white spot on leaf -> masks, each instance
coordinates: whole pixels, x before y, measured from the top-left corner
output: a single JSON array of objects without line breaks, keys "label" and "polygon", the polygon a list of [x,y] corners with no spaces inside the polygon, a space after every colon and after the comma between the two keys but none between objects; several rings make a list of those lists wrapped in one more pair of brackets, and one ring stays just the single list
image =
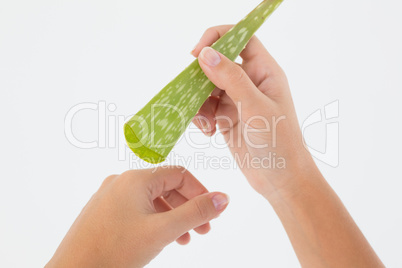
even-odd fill
[{"label": "white spot on leaf", "polygon": [[184,89],[185,85],[183,85],[176,91],[179,92],[180,92]]},{"label": "white spot on leaf", "polygon": [[206,80],[201,87],[201,89],[205,88],[205,87],[209,82],[209,80]]},{"label": "white spot on leaf", "polygon": [[245,31],[241,37],[239,42],[242,42],[245,38],[248,32],[247,30],[246,33]]},{"label": "white spot on leaf", "polygon": [[243,28],[239,30],[238,34],[240,34],[246,31],[247,29],[248,28],[244,27]]},{"label": "white spot on leaf", "polygon": [[197,69],[191,76],[190,78],[192,78],[196,76],[200,71],[200,69]]}]

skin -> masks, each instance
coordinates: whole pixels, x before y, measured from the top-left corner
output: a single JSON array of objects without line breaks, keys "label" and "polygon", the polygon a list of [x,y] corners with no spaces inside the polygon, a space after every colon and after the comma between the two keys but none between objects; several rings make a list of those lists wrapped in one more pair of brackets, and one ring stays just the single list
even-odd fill
[{"label": "skin", "polygon": [[166,246],[176,240],[181,245],[187,244],[190,240],[189,230],[193,229],[201,235],[210,231],[209,221],[217,217],[227,207],[228,199],[224,193],[209,193],[205,187],[189,172],[181,167],[170,166],[169,168],[161,168],[156,170],[136,170],[128,171],[120,175],[113,175],[108,177],[83,209],[61,243],[53,257],[46,267],[142,267],[149,263]]},{"label": "skin", "polygon": [[[251,186],[271,204],[283,224],[302,267],[384,267],[338,197],[320,173],[311,156],[304,146],[286,75],[257,38],[253,37],[241,55],[243,61],[240,66],[208,47],[233,26],[225,25],[208,29],[192,52],[197,58],[204,72],[217,87],[200,110],[193,122],[208,136],[213,135],[218,128],[223,135],[233,155]],[[222,193],[209,193],[185,168],[171,167],[152,172],[148,170],[129,171],[117,176],[109,176],[81,212],[57,250],[47,267],[142,267],[148,263],[167,245],[175,240],[180,244],[187,244],[190,239],[188,231],[192,229],[201,234],[207,233],[210,228],[209,222],[220,214],[228,204],[227,196]],[[284,166],[268,168],[260,161],[270,154],[286,159]]]}]

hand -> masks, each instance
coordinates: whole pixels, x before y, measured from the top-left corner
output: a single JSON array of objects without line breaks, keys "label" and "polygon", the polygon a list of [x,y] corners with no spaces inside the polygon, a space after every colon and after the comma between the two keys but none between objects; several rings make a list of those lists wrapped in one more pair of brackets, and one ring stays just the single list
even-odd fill
[{"label": "hand", "polygon": [[[200,65],[206,75],[217,87],[201,109],[194,123],[210,137],[215,131],[215,125],[217,124],[238,164],[254,189],[268,199],[279,217],[291,241],[302,267],[383,267],[383,265],[335,193],[322,176],[308,151],[304,148],[302,136],[297,119],[288,84],[285,74],[259,41],[254,36],[241,54],[243,61],[240,66],[208,47],[232,27],[230,26],[220,26],[208,29],[192,53],[198,57]],[[268,168],[262,160],[271,155],[285,160],[286,167],[275,165]]]},{"label": "hand", "polygon": [[243,61],[240,66],[207,46],[211,45],[233,26],[228,25],[210,28],[206,31],[192,53],[194,56],[198,57],[199,63],[205,74],[217,87],[202,107],[193,122],[209,137],[216,131],[217,124],[238,164],[253,188],[258,192],[266,197],[292,185],[290,181],[302,171],[308,169],[314,169],[315,165],[310,155],[304,147],[302,136],[297,119],[286,76],[280,67],[254,35],[249,43],[240,55]]},{"label": "hand", "polygon": [[227,195],[220,193],[209,193],[205,187],[189,172],[180,167],[157,168],[155,172],[151,170],[135,170],[108,177],[83,209],[60,245],[47,267],[142,267],[148,263],[166,246],[175,240],[180,244],[187,244],[190,239],[189,230],[194,229],[197,233],[204,234],[210,230],[209,221],[217,217],[226,207],[228,203]]}]

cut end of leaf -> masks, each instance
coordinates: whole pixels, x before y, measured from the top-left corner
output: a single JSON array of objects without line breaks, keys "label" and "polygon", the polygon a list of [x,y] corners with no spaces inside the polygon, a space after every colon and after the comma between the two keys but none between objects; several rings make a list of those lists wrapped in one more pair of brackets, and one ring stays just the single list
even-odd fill
[{"label": "cut end of leaf", "polygon": [[157,153],[144,145],[137,136],[132,129],[128,124],[124,124],[124,133],[128,147],[140,158],[145,161],[152,164],[157,164],[163,162],[166,158]]}]

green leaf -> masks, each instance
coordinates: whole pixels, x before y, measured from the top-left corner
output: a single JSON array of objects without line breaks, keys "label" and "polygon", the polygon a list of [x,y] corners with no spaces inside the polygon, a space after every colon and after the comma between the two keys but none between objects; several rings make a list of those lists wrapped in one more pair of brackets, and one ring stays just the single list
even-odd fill
[{"label": "green leaf", "polygon": [[[162,89],[155,97],[124,125],[124,132],[127,143],[130,149],[139,157],[147,162],[155,164],[164,161],[172,149],[186,129],[202,105],[206,100],[214,89],[215,85],[206,77],[199,65],[198,60],[194,60],[190,65],[173,80]],[[242,20],[211,46],[213,48],[221,53],[233,61],[238,57],[256,31],[282,2],[284,0],[265,0]]]}]

